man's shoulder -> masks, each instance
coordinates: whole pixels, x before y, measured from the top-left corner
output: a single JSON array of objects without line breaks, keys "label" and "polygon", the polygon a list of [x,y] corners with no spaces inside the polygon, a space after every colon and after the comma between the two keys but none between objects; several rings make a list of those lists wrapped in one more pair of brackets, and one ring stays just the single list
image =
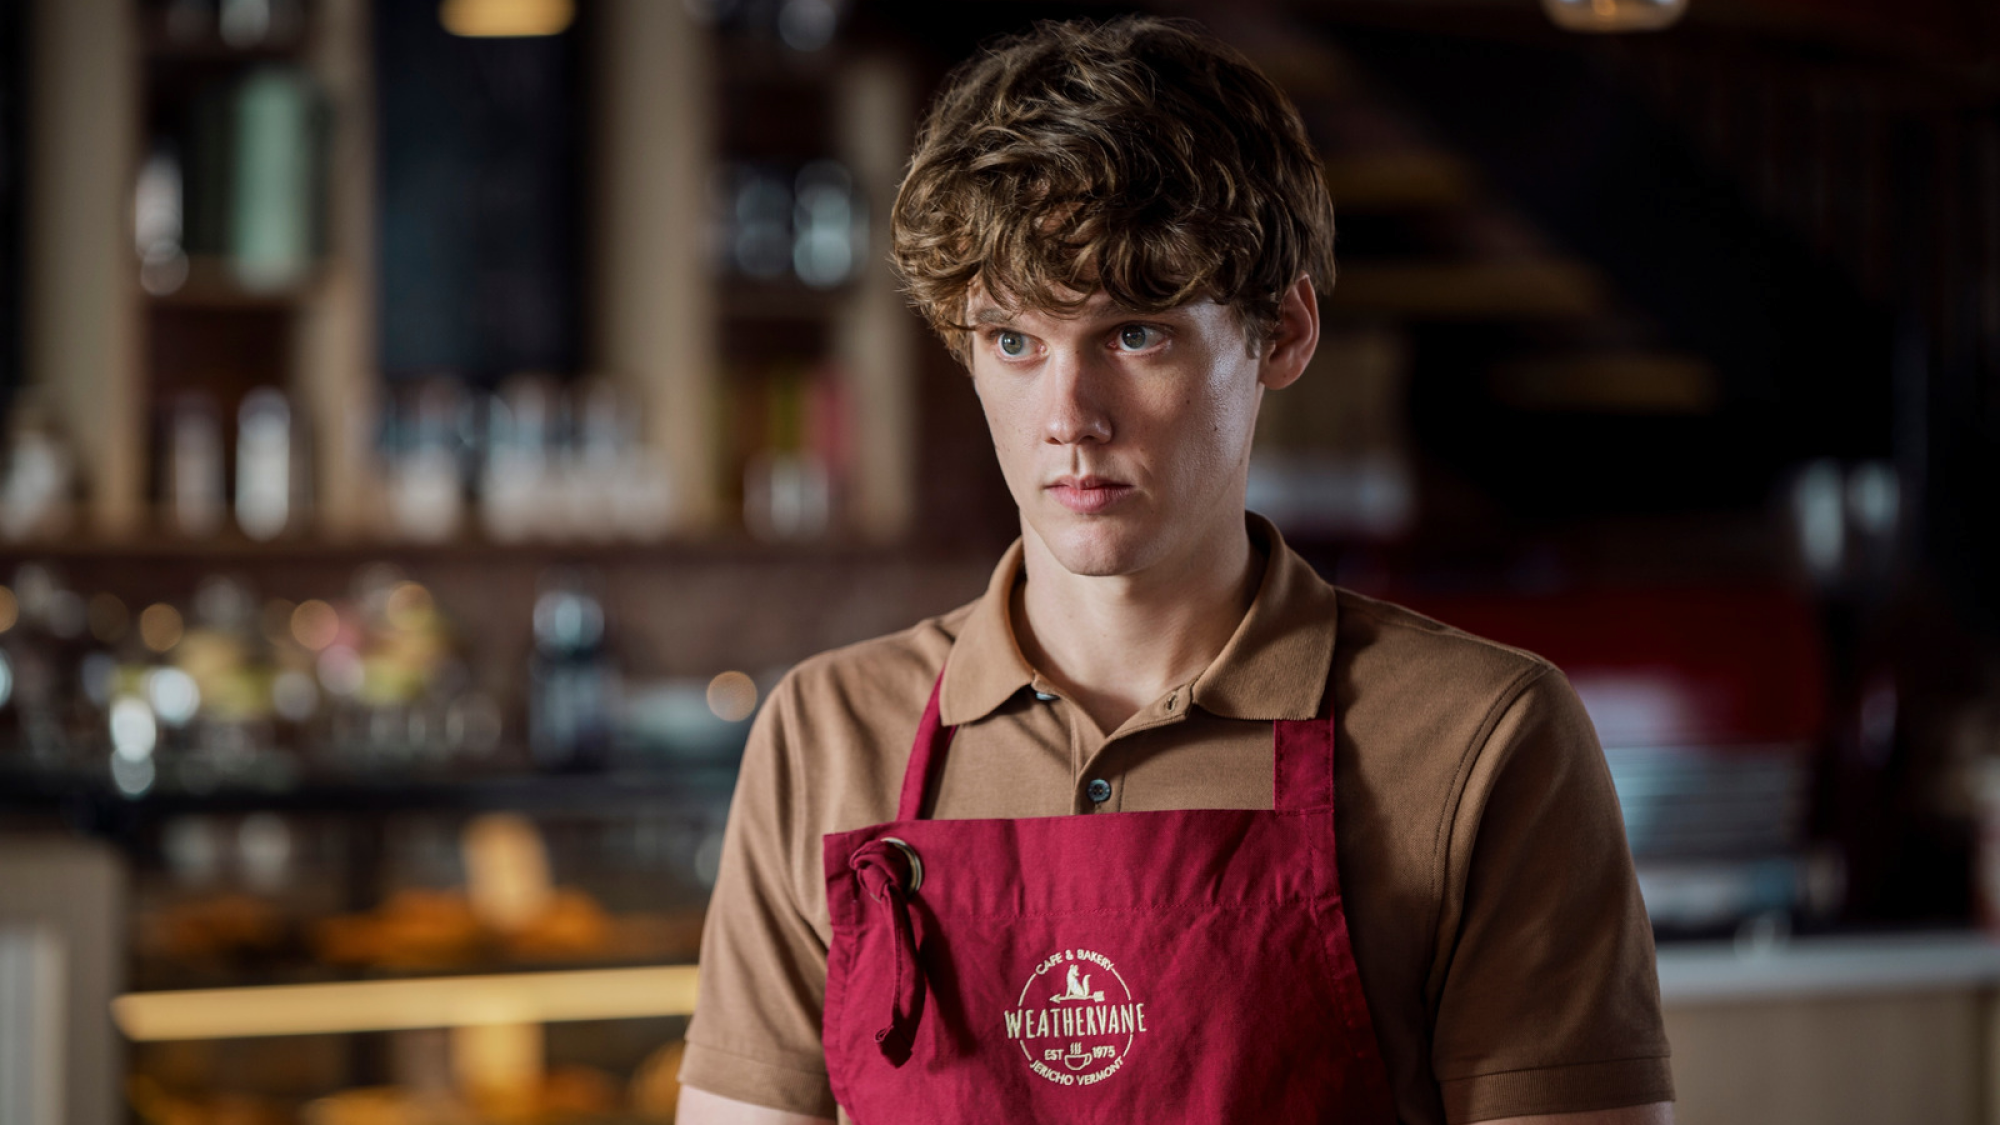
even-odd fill
[{"label": "man's shoulder", "polygon": [[1552,663],[1532,652],[1466,631],[1398,603],[1336,587],[1341,630],[1340,639],[1360,647],[1380,648],[1385,655],[1407,659],[1447,660],[1467,671],[1488,668],[1503,674],[1552,669]]},{"label": "man's shoulder", "polygon": [[1463,827],[1475,825],[1500,771],[1519,767],[1529,779],[1569,776],[1601,755],[1587,715],[1565,677],[1549,661],[1533,653],[1474,634],[1395,603],[1342,591],[1333,686],[1343,748],[1359,791],[1374,794],[1356,815],[1382,863],[1377,873],[1419,900],[1442,891],[1448,882],[1442,864],[1455,853],[1439,849]]},{"label": "man's shoulder", "polygon": [[1339,622],[1336,648],[1337,682],[1343,682],[1350,705],[1371,700],[1390,704],[1390,710],[1407,714],[1407,707],[1439,717],[1440,711],[1472,716],[1484,714],[1539,684],[1566,685],[1552,663],[1537,654],[1471,633],[1396,603],[1337,588]]}]

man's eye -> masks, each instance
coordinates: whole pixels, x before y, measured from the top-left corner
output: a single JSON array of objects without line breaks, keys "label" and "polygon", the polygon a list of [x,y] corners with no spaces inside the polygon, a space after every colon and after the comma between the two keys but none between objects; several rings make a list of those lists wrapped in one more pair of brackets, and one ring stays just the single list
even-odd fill
[{"label": "man's eye", "polygon": [[1009,331],[1001,331],[997,336],[996,343],[999,350],[1003,355],[1016,358],[1026,355],[1029,349],[1028,339],[1023,333]]},{"label": "man's eye", "polygon": [[1153,346],[1159,342],[1160,334],[1158,330],[1148,325],[1126,325],[1120,329],[1118,340],[1121,348],[1128,351],[1141,351]]}]

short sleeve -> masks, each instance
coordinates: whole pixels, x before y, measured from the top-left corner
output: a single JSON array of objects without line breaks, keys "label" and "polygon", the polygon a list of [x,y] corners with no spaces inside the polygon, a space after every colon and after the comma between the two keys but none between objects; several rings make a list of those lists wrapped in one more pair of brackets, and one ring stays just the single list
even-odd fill
[{"label": "short sleeve", "polygon": [[792,732],[799,730],[797,682],[788,677],[767,701],[752,728],[732,802],[720,866],[702,938],[698,1009],[689,1027],[681,1074],[683,1083],[728,1098],[809,1116],[832,1118],[836,1110],[824,1061],[820,1027],[825,985],[826,944],[809,920],[792,860],[806,846]]},{"label": "short sleeve", "polygon": [[1549,668],[1498,704],[1448,827],[1445,892],[1439,939],[1447,955],[1435,1019],[1432,1056],[1448,1119],[1456,1125],[1505,1117],[1568,1113],[1672,1101],[1669,1049],[1663,1028],[1652,939],[1609,771],[1590,720],[1566,678]]}]

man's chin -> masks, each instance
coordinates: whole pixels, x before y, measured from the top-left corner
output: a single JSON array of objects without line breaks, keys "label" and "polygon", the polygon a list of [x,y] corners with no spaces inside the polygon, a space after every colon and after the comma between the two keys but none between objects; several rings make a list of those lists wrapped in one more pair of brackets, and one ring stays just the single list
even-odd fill
[{"label": "man's chin", "polygon": [[1130,574],[1145,568],[1151,561],[1152,540],[1125,520],[1097,518],[1066,526],[1038,530],[1049,555],[1069,573],[1086,577],[1109,577]]}]

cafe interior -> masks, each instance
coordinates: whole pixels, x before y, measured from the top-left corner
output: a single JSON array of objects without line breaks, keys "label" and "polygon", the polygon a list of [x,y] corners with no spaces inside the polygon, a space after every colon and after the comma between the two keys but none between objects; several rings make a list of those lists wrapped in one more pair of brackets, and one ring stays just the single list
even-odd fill
[{"label": "cafe interior", "polygon": [[964,370],[910,309],[887,265],[888,216],[921,112],[954,65],[1034,21],[1146,11],[1193,19],[1252,58],[1294,100],[1322,157],[1339,227],[1318,355],[1260,416],[1247,498],[1328,581],[1548,657],[1577,689],[1602,741],[1654,935],[1681,1125],[2000,1125],[2000,10],[1981,0],[950,0],[5,0],[0,3],[0,1125],[394,1125],[672,1121],[704,919],[743,745],[759,703],[793,663],[972,601],[1020,527]]}]

